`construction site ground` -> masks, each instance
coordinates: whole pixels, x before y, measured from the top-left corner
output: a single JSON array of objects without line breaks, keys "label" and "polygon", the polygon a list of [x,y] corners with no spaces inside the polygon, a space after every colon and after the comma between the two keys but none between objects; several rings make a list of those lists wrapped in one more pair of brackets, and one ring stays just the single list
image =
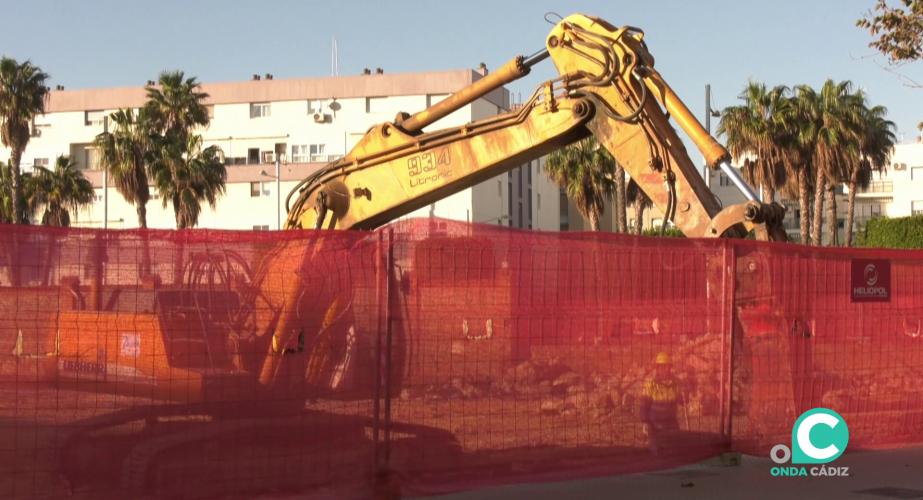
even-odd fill
[{"label": "construction site ground", "polygon": [[885,500],[890,499],[923,499],[923,445],[893,450],[848,452],[830,465],[849,468],[849,477],[773,477],[769,471],[774,464],[769,458],[743,456],[740,466],[723,466],[717,459],[664,471],[574,481],[504,486],[435,497],[441,500],[487,500],[521,498],[533,500],[555,500],[564,498],[597,499],[737,499],[780,499],[784,498]]}]

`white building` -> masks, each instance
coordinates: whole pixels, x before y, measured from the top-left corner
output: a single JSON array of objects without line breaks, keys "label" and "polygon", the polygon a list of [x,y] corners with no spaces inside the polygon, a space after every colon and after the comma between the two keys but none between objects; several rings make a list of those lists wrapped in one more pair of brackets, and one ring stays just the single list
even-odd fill
[{"label": "white building", "polygon": [[880,173],[874,173],[869,188],[856,193],[856,224],[861,228],[868,219],[879,216],[900,217],[923,214],[923,142],[896,145],[894,149],[887,169]]},{"label": "white building", "polygon": [[[202,84],[212,123],[200,132],[206,146],[218,145],[226,160],[228,177],[226,194],[219,200],[217,209],[203,208],[198,227],[229,229],[276,229],[285,218],[284,199],[298,182],[326,162],[337,159],[349,151],[372,125],[391,120],[401,111],[416,113],[482,77],[478,71],[466,70],[392,74],[368,74],[340,77],[291,79],[254,78],[248,81]],[[34,134],[22,158],[23,171],[29,171],[32,165],[52,166],[57,155],[70,155],[97,189],[95,204],[71,218],[75,226],[122,228],[137,227],[136,211],[111,186],[103,192],[104,175],[98,168],[93,139],[104,130],[104,117],[119,108],[139,108],[146,100],[146,90],[142,87],[51,91],[46,114],[35,118]],[[539,160],[462,191],[412,214],[557,231],[560,225],[557,191],[541,173]],[[510,94],[501,87],[429,126],[426,131],[456,126],[504,112],[510,108]],[[162,208],[162,201],[155,191],[147,207],[149,228],[175,228],[172,207]],[[275,153],[282,152],[279,189],[276,182]],[[9,159],[9,150],[0,147],[0,158]]]}]

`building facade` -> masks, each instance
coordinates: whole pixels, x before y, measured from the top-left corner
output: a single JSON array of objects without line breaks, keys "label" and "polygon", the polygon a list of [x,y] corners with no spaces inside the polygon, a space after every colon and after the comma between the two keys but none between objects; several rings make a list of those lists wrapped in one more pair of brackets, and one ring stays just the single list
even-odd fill
[{"label": "building facade", "polygon": [[[218,146],[227,166],[226,192],[219,200],[216,208],[203,207],[198,227],[226,229],[275,229],[285,223],[285,199],[299,181],[321,166],[346,154],[373,125],[393,120],[398,112],[416,113],[483,77],[481,72],[467,69],[435,72],[387,74],[382,73],[340,77],[291,79],[254,78],[247,81],[202,84],[202,90],[210,95],[206,101],[211,125],[196,132],[203,137],[204,146]],[[51,91],[45,114],[35,118],[33,136],[23,156],[22,171],[29,172],[33,165],[52,167],[58,155],[69,155],[96,188],[95,203],[71,216],[73,226],[121,228],[137,227],[136,210],[116,192],[100,169],[93,141],[108,125],[107,115],[120,108],[138,109],[146,100],[145,88],[141,87]],[[432,216],[534,229],[559,230],[558,196],[542,172],[540,159],[445,198],[408,216]],[[429,126],[425,131],[458,126],[510,110],[510,92],[500,87]],[[174,214],[154,189],[147,209],[149,228],[175,228]],[[0,158],[9,159],[9,150],[0,147]]]},{"label": "building facade", "polygon": [[895,147],[887,168],[881,172],[874,172],[869,187],[856,192],[856,209],[855,214],[857,227],[862,227],[869,219],[880,216],[895,217],[903,217],[913,215],[923,215],[923,141],[914,143],[900,144]]}]

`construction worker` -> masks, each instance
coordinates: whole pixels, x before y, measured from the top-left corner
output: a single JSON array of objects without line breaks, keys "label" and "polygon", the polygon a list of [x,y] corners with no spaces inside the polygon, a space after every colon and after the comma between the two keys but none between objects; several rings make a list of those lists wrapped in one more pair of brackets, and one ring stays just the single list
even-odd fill
[{"label": "construction worker", "polygon": [[654,371],[651,377],[645,381],[641,398],[640,416],[643,424],[644,433],[648,436],[650,449],[655,455],[659,454],[670,445],[669,441],[671,436],[676,436],[679,432],[679,428],[677,412],[680,399],[680,388],[679,383],[673,374],[670,356],[665,352],[661,352],[656,355]]}]

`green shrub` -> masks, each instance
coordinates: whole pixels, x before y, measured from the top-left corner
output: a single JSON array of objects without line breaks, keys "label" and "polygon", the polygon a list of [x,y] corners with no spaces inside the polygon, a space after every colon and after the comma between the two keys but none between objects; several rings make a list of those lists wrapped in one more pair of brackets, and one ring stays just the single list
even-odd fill
[{"label": "green shrub", "polygon": [[874,218],[868,221],[864,228],[858,232],[856,240],[857,246],[876,248],[890,248],[913,249],[923,248],[923,215],[898,218]]},{"label": "green shrub", "polygon": [[[665,237],[670,237],[681,238],[685,237],[684,233],[676,227],[667,227],[663,235]],[[655,227],[653,228],[643,229],[642,234],[644,236],[661,236],[661,231],[660,227]]]}]

